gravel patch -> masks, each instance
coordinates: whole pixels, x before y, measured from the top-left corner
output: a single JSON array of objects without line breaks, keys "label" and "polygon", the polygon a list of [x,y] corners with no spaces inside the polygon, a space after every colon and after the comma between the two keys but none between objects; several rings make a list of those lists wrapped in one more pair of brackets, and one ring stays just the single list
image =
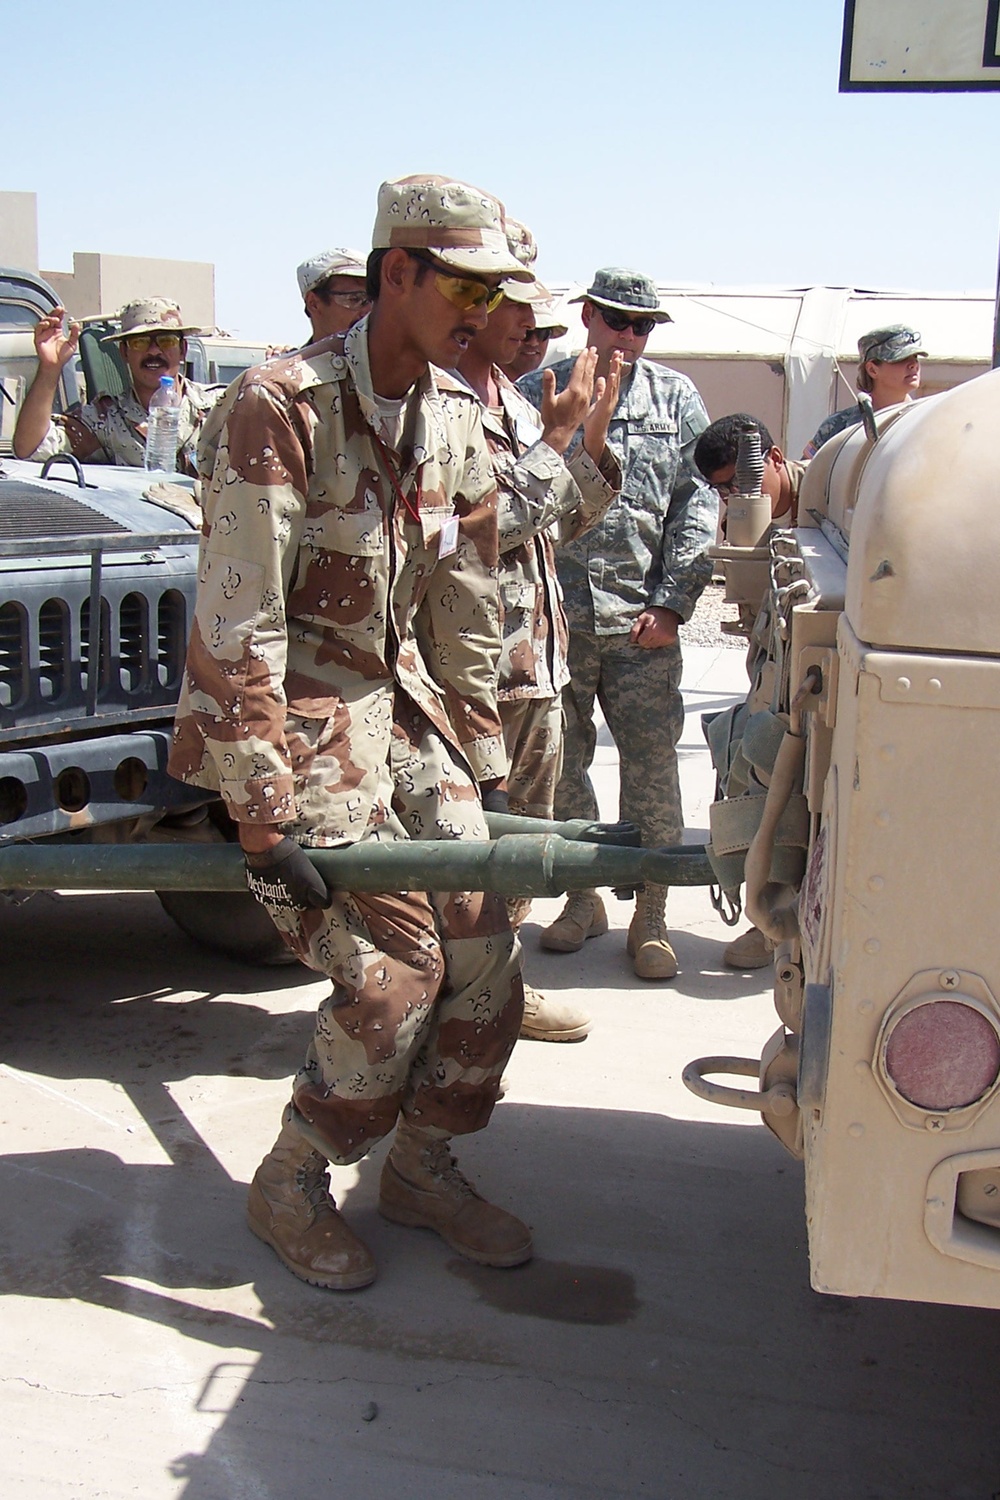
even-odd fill
[{"label": "gravel patch", "polygon": [[747,644],[745,637],[723,633],[720,628],[721,621],[738,620],[738,609],[736,604],[725,600],[725,584],[713,582],[707,585],[699,600],[691,620],[681,628],[681,644],[729,648],[746,652]]}]

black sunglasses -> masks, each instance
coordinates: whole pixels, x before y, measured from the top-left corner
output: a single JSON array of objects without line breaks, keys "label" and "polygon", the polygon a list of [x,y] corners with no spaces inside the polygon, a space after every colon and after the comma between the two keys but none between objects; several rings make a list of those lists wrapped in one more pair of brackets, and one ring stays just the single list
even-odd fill
[{"label": "black sunglasses", "polygon": [[646,316],[630,317],[624,313],[616,312],[595,304],[603,321],[612,331],[622,332],[629,328],[639,337],[646,337],[655,326],[657,321],[654,317]]},{"label": "black sunglasses", "polygon": [[524,336],[524,341],[548,341],[553,335],[554,331],[554,327],[537,328],[537,327],[529,330]]}]

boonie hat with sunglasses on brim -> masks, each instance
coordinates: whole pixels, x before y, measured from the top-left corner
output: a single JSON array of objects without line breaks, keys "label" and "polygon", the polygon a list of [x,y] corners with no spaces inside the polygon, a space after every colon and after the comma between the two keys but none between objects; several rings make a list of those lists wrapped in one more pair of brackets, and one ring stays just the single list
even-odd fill
[{"label": "boonie hat with sunglasses on brim", "polygon": [[425,252],[449,269],[474,276],[497,275],[531,282],[533,274],[514,257],[507,243],[503,204],[476,187],[440,176],[426,174],[385,182],[380,186],[372,242],[373,250],[398,248]]},{"label": "boonie hat with sunglasses on brim", "polygon": [[651,279],[631,270],[618,267],[606,267],[597,271],[587,292],[569,300],[571,303],[590,302],[628,315],[641,314],[652,317],[658,324],[673,321],[670,315],[660,307],[656,286]]},{"label": "boonie hat with sunglasses on brim", "polygon": [[181,336],[202,331],[196,325],[184,325],[179,305],[170,299],[160,298],[147,298],[127,304],[120,312],[120,331],[102,337],[102,342],[120,341],[133,335],[161,332],[175,333]]},{"label": "boonie hat with sunglasses on brim", "polygon": [[297,268],[296,274],[300,292],[303,297],[329,278],[338,275],[362,280],[366,278],[366,258],[359,252],[343,247],[318,253],[302,262]]}]

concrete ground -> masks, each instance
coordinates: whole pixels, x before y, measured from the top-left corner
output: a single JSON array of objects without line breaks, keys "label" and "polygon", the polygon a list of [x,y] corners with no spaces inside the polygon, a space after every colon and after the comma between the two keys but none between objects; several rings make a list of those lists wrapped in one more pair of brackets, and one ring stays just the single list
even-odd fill
[{"label": "concrete ground", "polygon": [[[2,1187],[0,1384],[3,1424],[0,1477],[4,1499],[281,1500],[298,1493],[339,1500],[523,1500],[647,1496],[675,1500],[989,1500],[1000,1492],[1000,1451],[994,1397],[1000,1318],[983,1311],[824,1297],[809,1290],[800,1169],[753,1116],[702,1106],[679,1082],[684,1062],[706,1052],[755,1054],[776,1025],[766,974],[733,974],[720,963],[727,934],[699,889],[673,893],[669,907],[682,973],[673,984],[645,984],[633,978],[623,948],[629,908],[610,899],[613,931],[572,956],[541,953],[536,934],[561,903],[539,901],[525,929],[526,974],[537,986],[584,1003],[595,1017],[591,1038],[574,1046],[520,1043],[508,1068],[510,1088],[487,1131],[461,1145],[461,1162],[491,1195],[532,1222],[537,1256],[527,1268],[494,1272],[460,1261],[432,1234],[388,1225],[375,1212],[383,1147],[357,1169],[334,1169],[334,1191],[379,1258],[379,1282],[359,1294],[320,1292],[296,1281],[242,1223],[246,1185],[273,1136],[324,985],[305,971],[247,969],[197,950],[146,896],[51,895],[0,910]],[[742,691],[742,653],[696,646],[687,651],[688,724],[681,751],[690,840],[704,840],[712,785],[697,716]],[[615,817],[614,752],[605,734],[598,754],[605,816]]]}]

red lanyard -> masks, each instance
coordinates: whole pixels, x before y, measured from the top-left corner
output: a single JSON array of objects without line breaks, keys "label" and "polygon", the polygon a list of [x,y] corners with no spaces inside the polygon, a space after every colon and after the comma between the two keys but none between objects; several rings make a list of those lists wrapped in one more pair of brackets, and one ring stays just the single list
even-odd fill
[{"label": "red lanyard", "polygon": [[372,435],[396,495],[412,519],[419,525],[421,520],[419,512],[422,502],[422,463],[418,466],[416,480],[416,509],[403,489],[388,450],[381,437],[373,431]]}]

